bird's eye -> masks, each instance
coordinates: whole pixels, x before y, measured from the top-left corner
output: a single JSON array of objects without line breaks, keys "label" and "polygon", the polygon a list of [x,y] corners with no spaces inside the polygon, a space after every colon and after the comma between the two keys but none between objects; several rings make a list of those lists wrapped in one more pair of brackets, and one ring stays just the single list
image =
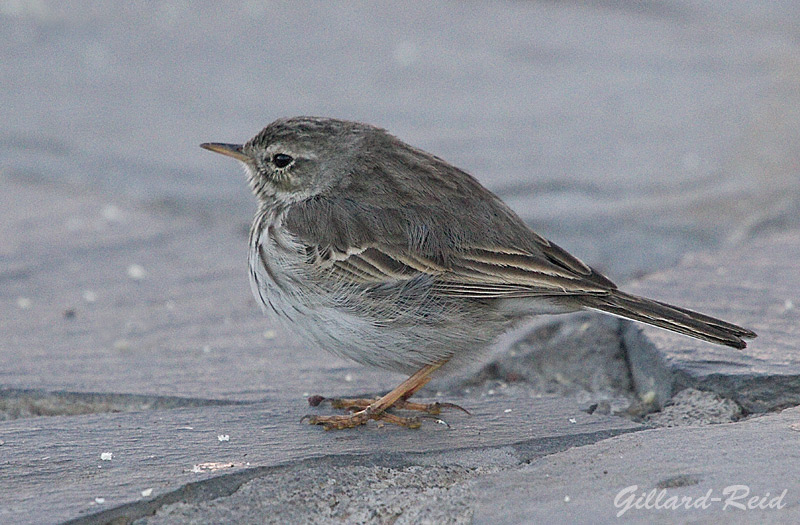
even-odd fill
[{"label": "bird's eye", "polygon": [[287,154],[277,153],[272,158],[272,163],[278,168],[284,168],[293,162],[293,157]]}]

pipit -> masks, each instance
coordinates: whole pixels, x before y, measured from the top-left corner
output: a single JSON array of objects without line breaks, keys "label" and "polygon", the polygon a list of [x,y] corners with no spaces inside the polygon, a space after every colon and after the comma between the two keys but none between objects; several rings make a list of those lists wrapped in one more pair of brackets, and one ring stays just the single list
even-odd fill
[{"label": "pipit", "polygon": [[[378,419],[414,428],[419,426],[419,417],[402,417],[387,411],[394,407],[436,414],[444,405],[412,403],[407,400],[430,380],[432,372],[466,363],[517,320],[531,315],[562,313],[590,309],[649,324],[703,340],[740,349],[747,346],[743,339],[757,336],[753,331],[703,314],[620,291],[614,283],[555,244],[534,232],[504,203],[466,172],[371,125],[327,118],[299,117],[275,120],[245,144],[204,143],[201,147],[242,161],[259,206],[249,237],[249,262],[251,290],[265,312],[286,322],[295,333],[331,352],[363,364],[411,374],[401,385],[379,399],[338,399],[331,402],[350,414],[307,417],[308,421],[328,429],[350,428]],[[313,406],[325,398],[314,396],[308,400]]]}]

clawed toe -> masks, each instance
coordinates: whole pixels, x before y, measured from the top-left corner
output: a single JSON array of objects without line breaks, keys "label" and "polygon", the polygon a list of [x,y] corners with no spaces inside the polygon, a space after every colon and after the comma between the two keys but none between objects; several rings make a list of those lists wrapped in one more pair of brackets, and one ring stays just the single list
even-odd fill
[{"label": "clawed toe", "polygon": [[[398,399],[393,405],[379,410],[379,404],[380,398],[328,398],[318,395],[308,397],[309,406],[317,407],[324,403],[330,404],[332,408],[349,411],[353,413],[346,415],[316,416],[310,415],[304,416],[301,421],[306,421],[310,424],[323,426],[325,430],[352,428],[365,424],[371,419],[381,422],[390,423],[407,428],[414,429],[420,428],[422,419],[418,416],[401,416],[389,411],[394,409],[403,410],[409,410],[423,412],[425,418],[439,415],[443,409],[455,408],[469,414],[470,412],[456,404],[435,402],[431,403],[419,403]],[[437,419],[436,421],[450,427],[444,421]]]},{"label": "clawed toe", "polygon": [[[390,409],[413,410],[423,412],[425,417],[440,415],[442,408],[456,408],[468,414],[468,411],[457,405],[450,403],[442,403],[436,402],[428,404],[410,402],[407,400],[430,380],[430,374],[442,366],[446,360],[424,366],[389,393],[377,399],[369,398],[326,398],[319,395],[309,396],[308,401],[309,405],[315,407],[325,402],[330,403],[333,408],[347,410],[353,413],[346,415],[318,416],[306,416],[302,419],[313,425],[322,425],[326,430],[350,428],[362,425],[372,419],[414,429],[421,427],[421,418],[416,416],[410,417],[401,416],[388,412]],[[437,422],[444,423],[438,418]]]}]

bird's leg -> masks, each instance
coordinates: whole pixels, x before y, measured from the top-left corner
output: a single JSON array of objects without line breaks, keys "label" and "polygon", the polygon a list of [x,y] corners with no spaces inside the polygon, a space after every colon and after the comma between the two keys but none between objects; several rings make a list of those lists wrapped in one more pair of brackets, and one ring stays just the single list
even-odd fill
[{"label": "bird's leg", "polygon": [[[377,400],[365,399],[355,399],[331,400],[335,407],[357,411],[348,415],[320,416],[306,416],[310,424],[323,425],[326,430],[352,428],[364,424],[371,419],[382,420],[411,428],[417,428],[421,425],[418,417],[405,418],[391,414],[386,414],[386,410],[394,406],[403,407],[409,403],[405,400],[430,381],[431,374],[447,362],[443,360],[423,367],[390,392]],[[314,396],[308,400],[313,405],[318,404],[325,399],[318,396]],[[412,403],[416,406],[425,406],[420,404]]]},{"label": "bird's leg", "polygon": [[400,398],[393,406],[393,408],[408,410],[413,410],[425,412],[432,415],[439,415],[442,408],[456,408],[470,415],[469,411],[458,405],[451,403],[442,403],[438,402],[430,403],[420,403],[410,402],[407,400],[428,382],[426,381],[425,383],[421,383],[415,388],[409,391]]}]

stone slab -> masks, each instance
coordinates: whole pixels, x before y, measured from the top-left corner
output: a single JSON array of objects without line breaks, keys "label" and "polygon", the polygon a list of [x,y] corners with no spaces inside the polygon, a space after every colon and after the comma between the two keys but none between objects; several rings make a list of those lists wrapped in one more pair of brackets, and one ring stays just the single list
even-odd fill
[{"label": "stone slab", "polygon": [[[328,432],[301,422],[302,416],[312,411],[302,399],[283,396],[248,405],[184,408],[118,414],[114,413],[30,418],[0,422],[0,485],[12,488],[0,492],[0,521],[18,523],[54,523],[82,517],[99,524],[119,515],[141,516],[198,488],[197,482],[212,480],[221,475],[234,475],[240,484],[250,475],[241,472],[290,464],[321,457],[357,456],[392,457],[400,464],[417,454],[510,447],[519,449],[522,457],[532,457],[643,428],[621,418],[585,414],[571,401],[545,396],[533,402],[513,403],[506,399],[469,401],[471,416],[455,411],[443,415],[451,427],[429,420],[418,430],[399,429],[390,424],[382,428],[373,423],[353,432]],[[223,488],[235,489],[224,479],[210,482],[206,497],[224,494]]]},{"label": "stone slab", "polygon": [[[796,523],[800,518],[800,483],[796,474],[800,468],[800,455],[798,451],[800,408],[793,409],[737,423],[692,427],[654,429],[615,438],[536,459],[515,471],[506,471],[481,478],[472,485],[475,501],[474,524],[565,523],[581,524],[622,522],[634,523]],[[731,496],[737,496],[733,503],[746,505],[751,497],[766,498],[765,505],[784,491],[783,508],[743,509],[725,501]],[[668,498],[674,496],[691,498],[696,504],[709,490],[711,494],[706,508],[664,508]],[[641,499],[638,507],[622,512],[630,494]],[[660,508],[655,508],[655,501],[662,488],[666,494],[659,500]],[[646,494],[654,490],[656,494],[648,502]],[[620,492],[632,486],[630,490],[617,499]],[[748,498],[737,498],[748,490]]]}]

